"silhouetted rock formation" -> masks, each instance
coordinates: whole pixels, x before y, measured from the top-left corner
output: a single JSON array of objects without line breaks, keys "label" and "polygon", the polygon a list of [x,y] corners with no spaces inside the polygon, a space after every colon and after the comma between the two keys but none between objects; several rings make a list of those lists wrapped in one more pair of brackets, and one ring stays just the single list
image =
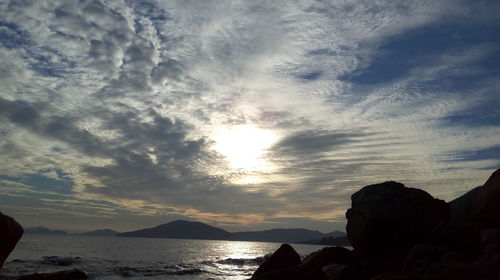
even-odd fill
[{"label": "silhouetted rock formation", "polygon": [[[489,179],[483,186],[474,189],[447,204],[443,201],[434,198],[422,190],[407,188],[396,182],[390,182],[367,186],[352,195],[352,207],[346,213],[348,220],[347,235],[354,249],[350,251],[341,247],[325,248],[306,257],[301,264],[285,267],[267,266],[264,274],[254,274],[253,280],[308,279],[351,280],[448,280],[468,280],[472,279],[491,280],[500,280],[500,168]],[[286,253],[292,256],[291,250],[287,248]],[[279,258],[284,258],[282,251]]]},{"label": "silhouetted rock formation", "polygon": [[474,223],[481,227],[486,228],[495,228],[500,226],[500,168],[497,171],[493,173],[486,183],[481,187],[480,187],[476,197],[473,204],[470,215],[470,220]]},{"label": "silhouetted rock formation", "polygon": [[366,186],[351,196],[352,206],[347,212],[347,235],[352,247],[366,255],[377,256],[399,254],[405,255],[415,243],[424,240],[437,225],[449,218],[449,206],[442,200],[436,199],[423,190],[406,187],[402,184],[397,182],[387,182],[379,184]]},{"label": "silhouetted rock formation", "polygon": [[252,276],[251,280],[277,280],[281,279],[294,280],[306,279],[323,280],[328,280],[319,266],[314,265],[311,263],[302,263],[300,257],[291,246],[287,244],[283,244],[271,257],[262,263]]},{"label": "silhouetted rock formation", "polygon": [[283,244],[278,250],[274,252],[272,256],[262,263],[257,270],[253,273],[253,278],[260,275],[273,271],[282,269],[302,264],[301,263],[301,258],[289,244]]},{"label": "silhouetted rock formation", "polygon": [[0,268],[2,267],[5,261],[16,245],[22,236],[23,232],[23,228],[19,223],[9,216],[5,215],[0,212]]}]

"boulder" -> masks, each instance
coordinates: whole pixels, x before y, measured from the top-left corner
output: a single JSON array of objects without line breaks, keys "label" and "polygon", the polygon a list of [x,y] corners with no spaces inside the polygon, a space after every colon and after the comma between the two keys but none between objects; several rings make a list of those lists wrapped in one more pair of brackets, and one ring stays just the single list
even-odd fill
[{"label": "boulder", "polygon": [[326,266],[333,264],[347,265],[353,260],[352,251],[347,249],[343,247],[325,247],[325,248],[310,254],[303,261],[303,266],[314,268],[321,269]]},{"label": "boulder", "polygon": [[256,279],[257,276],[271,272],[291,267],[300,265],[302,263],[300,255],[288,244],[282,244],[279,249],[274,252],[272,256],[271,256],[259,266],[259,268],[253,273],[252,279]]},{"label": "boulder", "polygon": [[450,222],[456,224],[469,222],[471,212],[474,205],[474,202],[477,198],[477,196],[481,189],[480,186],[472,189],[466,193],[459,197],[447,203],[450,205]]},{"label": "boulder", "polygon": [[328,280],[334,280],[341,279],[343,270],[347,267],[347,265],[339,264],[331,264],[322,268],[322,270]]},{"label": "boulder", "polygon": [[474,224],[465,222],[461,223],[457,222],[448,222],[437,227],[431,235],[430,239],[434,244],[438,244],[446,249],[448,251],[463,256],[463,258],[471,260],[475,258],[479,255],[481,247],[481,229]]},{"label": "boulder", "polygon": [[88,279],[88,276],[86,272],[80,269],[75,269],[71,270],[61,271],[56,272],[46,273],[37,273],[18,277],[17,280],[77,280]]},{"label": "boulder", "polygon": [[3,264],[16,245],[20,239],[24,231],[22,227],[19,223],[9,216],[5,215],[0,212],[0,269],[3,265]]},{"label": "boulder", "polygon": [[261,274],[255,276],[250,279],[254,280],[329,280],[325,275],[322,270],[308,269],[300,264],[295,266],[289,267],[282,269],[276,270]]},{"label": "boulder", "polygon": [[393,258],[379,258],[375,257],[361,258],[356,257],[351,263],[341,270],[340,275],[337,276],[336,280],[350,280],[354,279],[359,280],[369,280],[381,274],[391,272],[396,272],[400,270],[401,266],[401,261]]},{"label": "boulder", "polygon": [[347,236],[352,245],[360,254],[373,257],[394,256],[404,257],[413,245],[426,239],[436,226],[449,218],[450,214],[449,205],[442,200],[436,199],[423,190],[406,187],[400,183],[391,181],[373,185],[366,186],[351,196],[352,204],[351,208],[347,210]]},{"label": "boulder", "polygon": [[470,216],[470,220],[475,223],[479,226],[483,228],[500,228],[500,168],[493,173],[484,185],[480,187],[473,204]]}]

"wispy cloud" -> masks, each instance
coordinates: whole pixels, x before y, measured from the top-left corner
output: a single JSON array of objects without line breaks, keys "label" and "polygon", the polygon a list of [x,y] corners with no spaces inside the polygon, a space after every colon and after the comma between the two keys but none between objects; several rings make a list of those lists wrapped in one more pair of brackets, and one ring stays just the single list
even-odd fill
[{"label": "wispy cloud", "polygon": [[[91,219],[92,213],[143,225],[145,215],[151,225],[171,218],[190,217],[234,228],[241,226],[311,226],[326,231],[344,226],[342,211],[348,207],[350,194],[363,185],[392,179],[425,189],[439,197],[449,199],[482,182],[498,162],[497,151],[500,137],[498,83],[499,69],[496,64],[499,48],[497,3],[490,1],[475,3],[463,1],[377,1],[183,1],[1,1],[0,8],[0,150],[4,163],[0,169],[2,193],[9,197],[23,195],[27,200],[9,200],[10,209],[31,224],[22,207],[32,207],[47,217],[55,213],[45,209],[68,209],[57,213],[61,226],[81,209],[87,224],[102,224],[105,220]],[[214,132],[234,125],[250,125],[273,132],[278,138],[263,154],[274,167],[268,170],[234,170],[217,148]],[[63,198],[47,197],[43,194],[65,194]],[[60,189],[62,180],[72,187]]]}]

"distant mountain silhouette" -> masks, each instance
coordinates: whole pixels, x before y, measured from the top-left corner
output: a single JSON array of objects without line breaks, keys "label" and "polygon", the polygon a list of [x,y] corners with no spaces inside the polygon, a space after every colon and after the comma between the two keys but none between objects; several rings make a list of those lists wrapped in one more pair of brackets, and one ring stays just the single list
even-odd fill
[{"label": "distant mountain silhouette", "polygon": [[120,233],[116,231],[111,229],[101,229],[97,230],[86,232],[80,234],[78,235],[93,236],[115,236]]},{"label": "distant mountain silhouette", "polygon": [[274,242],[288,243],[292,243],[301,240],[320,239],[326,235],[318,231],[314,231],[305,229],[272,229],[270,230],[260,231],[238,232],[234,233],[234,235],[237,240],[248,241]]},{"label": "distant mountain silhouette", "polygon": [[31,227],[33,228],[28,228],[24,229],[24,233],[29,234],[44,234],[61,235],[66,235],[67,233],[67,232],[60,230],[52,230],[45,227]]},{"label": "distant mountain silhouette", "polygon": [[221,229],[198,222],[193,222],[181,220],[177,220],[172,222],[164,224],[151,228],[143,229],[135,231],[121,233],[116,236],[121,237],[138,237],[161,238],[197,239],[222,240],[232,240],[232,234]]},{"label": "distant mountain silhouette", "polygon": [[313,239],[301,241],[300,241],[296,243],[303,244],[320,245],[341,246],[351,246],[351,245],[347,237],[348,236],[341,232],[337,232],[343,235],[337,236],[339,235],[328,236],[328,233],[325,237],[318,239]]},{"label": "distant mountain silhouette", "polygon": [[336,231],[326,234],[316,231],[304,229],[274,229],[262,231],[257,231],[239,232],[231,233],[215,227],[198,222],[191,222],[182,220],[178,220],[151,228],[143,229],[135,231],[121,233],[115,236],[122,237],[138,237],[161,238],[196,239],[221,240],[249,241],[268,242],[293,243],[305,242],[313,239],[315,243],[324,238],[335,238],[345,236],[345,233]]}]

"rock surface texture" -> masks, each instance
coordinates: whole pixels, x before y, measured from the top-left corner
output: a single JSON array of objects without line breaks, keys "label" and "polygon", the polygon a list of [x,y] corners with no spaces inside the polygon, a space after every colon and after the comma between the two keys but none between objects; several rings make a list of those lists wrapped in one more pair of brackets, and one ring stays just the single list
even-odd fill
[{"label": "rock surface texture", "polygon": [[448,219],[450,214],[448,205],[442,200],[436,199],[423,190],[406,187],[402,184],[397,182],[387,182],[379,184],[366,186],[351,196],[352,206],[347,212],[347,235],[352,246],[361,253],[372,256],[378,256],[398,254],[406,254],[416,242],[424,240],[438,224]]},{"label": "rock surface texture", "polygon": [[278,250],[274,252],[272,256],[262,263],[259,267],[254,273],[252,279],[260,275],[265,274],[272,271],[283,269],[295,266],[301,264],[301,258],[292,247],[288,244],[283,244]]},{"label": "rock surface texture", "polygon": [[486,228],[496,228],[500,227],[500,168],[494,172],[484,185],[480,187],[477,195],[474,200],[471,212],[469,217],[471,221],[481,227]]},{"label": "rock surface texture", "polygon": [[[313,253],[305,258],[300,264],[279,266],[264,263],[259,270],[266,272],[254,274],[253,280],[281,279],[294,280],[318,279],[339,280],[472,280],[500,280],[500,169],[493,173],[484,185],[476,188],[449,203],[434,198],[424,191],[406,187],[398,182],[388,182],[367,186],[352,195],[352,206],[347,212],[347,235],[354,249],[352,251],[341,247],[328,247]],[[298,263],[296,254],[291,247],[286,246],[286,250],[279,249],[276,253],[276,258],[284,259],[293,258]]]},{"label": "rock surface texture", "polygon": [[22,227],[19,223],[9,216],[5,215],[0,212],[0,268],[2,267],[5,261],[14,248],[21,237],[24,231]]}]

